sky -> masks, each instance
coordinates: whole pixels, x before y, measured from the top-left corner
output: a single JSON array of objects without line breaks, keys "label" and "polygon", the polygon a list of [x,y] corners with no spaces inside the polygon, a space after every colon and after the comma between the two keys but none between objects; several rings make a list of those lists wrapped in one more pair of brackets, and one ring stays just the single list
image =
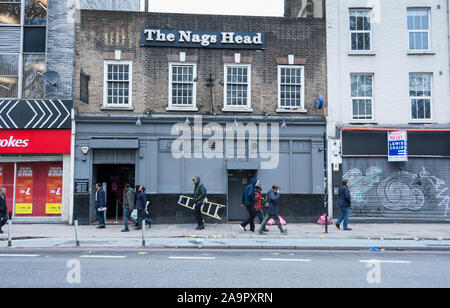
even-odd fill
[{"label": "sky", "polygon": [[284,0],[150,0],[150,12],[188,13],[205,14],[236,15],[272,16],[283,16],[284,6]]}]

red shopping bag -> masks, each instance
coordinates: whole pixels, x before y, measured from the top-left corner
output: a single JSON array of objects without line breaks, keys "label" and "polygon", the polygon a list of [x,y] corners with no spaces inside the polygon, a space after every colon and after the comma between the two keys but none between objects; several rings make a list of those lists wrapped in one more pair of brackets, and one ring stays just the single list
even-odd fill
[{"label": "red shopping bag", "polygon": [[[320,225],[325,225],[325,214],[324,214],[321,216],[320,217],[317,222]],[[328,223],[326,224],[331,225],[332,225],[332,221],[330,217],[327,217]]]}]

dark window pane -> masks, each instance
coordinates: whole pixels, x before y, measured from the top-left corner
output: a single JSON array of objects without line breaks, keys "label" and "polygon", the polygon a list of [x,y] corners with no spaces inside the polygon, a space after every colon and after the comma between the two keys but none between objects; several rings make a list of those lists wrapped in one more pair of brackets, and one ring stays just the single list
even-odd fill
[{"label": "dark window pane", "polygon": [[24,30],[24,52],[45,53],[46,49],[46,28],[44,27],[25,27]]}]

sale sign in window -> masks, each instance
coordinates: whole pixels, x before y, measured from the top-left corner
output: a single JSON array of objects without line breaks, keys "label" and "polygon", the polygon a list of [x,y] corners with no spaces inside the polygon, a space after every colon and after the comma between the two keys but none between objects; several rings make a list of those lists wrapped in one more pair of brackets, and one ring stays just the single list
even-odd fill
[{"label": "sale sign in window", "polygon": [[50,165],[48,168],[47,185],[47,196],[45,213],[48,215],[57,215],[62,213],[62,183],[63,171],[61,166]]},{"label": "sale sign in window", "polygon": [[17,172],[16,193],[16,198],[15,213],[21,215],[29,215],[33,214],[33,168],[30,166],[20,166]]}]

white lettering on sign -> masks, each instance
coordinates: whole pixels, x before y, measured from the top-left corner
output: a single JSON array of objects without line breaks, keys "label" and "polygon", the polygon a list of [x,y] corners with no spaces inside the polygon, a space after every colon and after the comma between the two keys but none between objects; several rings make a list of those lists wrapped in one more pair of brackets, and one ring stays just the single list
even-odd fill
[{"label": "white lettering on sign", "polygon": [[217,44],[219,39],[218,36],[221,36],[221,44],[236,45],[263,45],[263,38],[262,33],[257,33],[254,35],[238,35],[234,32],[228,32],[198,33],[193,33],[193,31],[178,30],[178,36],[172,32],[168,33],[163,30],[157,29],[144,29],[145,41],[151,42],[174,43],[178,38],[178,43],[195,44],[199,44],[204,47],[208,47],[212,44]]},{"label": "white lettering on sign", "polygon": [[29,143],[29,139],[16,139],[12,136],[8,139],[0,139],[0,147],[3,148],[24,148],[28,147]]}]

